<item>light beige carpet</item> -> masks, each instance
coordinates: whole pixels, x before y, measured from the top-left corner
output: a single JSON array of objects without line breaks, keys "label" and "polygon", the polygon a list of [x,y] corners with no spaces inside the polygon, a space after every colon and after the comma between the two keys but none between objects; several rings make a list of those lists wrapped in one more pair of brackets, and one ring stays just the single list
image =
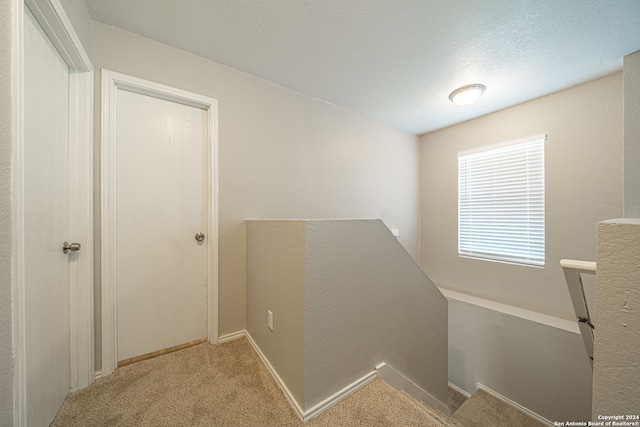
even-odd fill
[{"label": "light beige carpet", "polygon": [[537,427],[546,427],[545,425],[492,396],[480,388],[468,400],[463,403],[457,411],[453,414],[453,418],[459,421],[466,427],[496,427],[500,426]]},{"label": "light beige carpet", "polygon": [[449,386],[448,393],[448,405],[452,415],[468,398],[461,393],[450,387]]},{"label": "light beige carpet", "polygon": [[[136,426],[299,426],[303,425],[246,339],[242,339],[215,346],[204,344],[120,368],[112,375],[97,381],[89,387],[68,396],[51,426]],[[409,396],[396,391],[381,380],[376,380],[309,422],[308,426],[462,426],[459,422],[422,405]]]},{"label": "light beige carpet", "polygon": [[217,426],[297,425],[297,418],[246,340],[242,339],[213,347],[206,343],[187,349],[119,368],[115,373],[97,381],[89,387],[67,397],[52,426]]},{"label": "light beige carpet", "polygon": [[372,382],[317,417],[309,421],[306,426],[389,426],[464,427],[459,422],[436,410],[425,406],[404,392],[399,392],[379,378]]}]

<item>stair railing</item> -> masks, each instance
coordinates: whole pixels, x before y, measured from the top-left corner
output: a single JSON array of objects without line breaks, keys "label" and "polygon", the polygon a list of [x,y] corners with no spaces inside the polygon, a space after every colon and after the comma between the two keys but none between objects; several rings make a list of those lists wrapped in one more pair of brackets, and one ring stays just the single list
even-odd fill
[{"label": "stair railing", "polygon": [[560,263],[564,271],[565,278],[576,316],[579,328],[582,336],[586,351],[593,370],[594,336],[594,330],[595,328],[590,316],[587,301],[585,297],[583,284],[581,274],[596,274],[596,262],[582,261],[563,259]]}]

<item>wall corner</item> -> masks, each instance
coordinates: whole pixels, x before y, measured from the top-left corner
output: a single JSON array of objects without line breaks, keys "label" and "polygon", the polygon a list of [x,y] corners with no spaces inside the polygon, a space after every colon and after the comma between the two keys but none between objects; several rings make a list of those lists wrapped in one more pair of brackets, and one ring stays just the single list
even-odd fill
[{"label": "wall corner", "polygon": [[640,219],[618,219],[599,222],[598,227],[597,268],[596,281],[596,317],[594,359],[593,394],[592,418],[598,420],[598,416],[615,414],[630,415],[637,415],[640,404],[640,362],[637,356],[640,351]]}]

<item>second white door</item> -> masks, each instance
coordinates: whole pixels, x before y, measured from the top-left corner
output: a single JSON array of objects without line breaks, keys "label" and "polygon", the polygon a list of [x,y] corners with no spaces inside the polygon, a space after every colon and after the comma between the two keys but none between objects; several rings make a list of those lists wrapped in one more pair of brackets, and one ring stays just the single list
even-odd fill
[{"label": "second white door", "polygon": [[70,262],[77,262],[77,253],[63,253],[63,241],[70,241],[69,224],[69,69],[29,9],[24,6],[24,193],[24,326],[24,382],[24,424],[30,426],[49,426],[70,390],[70,296],[69,292]]},{"label": "second white door", "polygon": [[116,232],[117,357],[119,361],[173,347],[207,337],[208,219],[208,179],[207,112],[201,109],[125,90],[120,88],[117,93],[116,142]]}]

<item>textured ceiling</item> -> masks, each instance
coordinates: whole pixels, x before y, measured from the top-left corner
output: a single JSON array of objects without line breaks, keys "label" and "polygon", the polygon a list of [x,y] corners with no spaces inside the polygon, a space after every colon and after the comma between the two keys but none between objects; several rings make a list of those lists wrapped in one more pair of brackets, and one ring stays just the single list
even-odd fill
[{"label": "textured ceiling", "polygon": [[[622,69],[622,57],[640,49],[640,0],[254,0],[85,0],[95,20],[134,32],[343,107],[373,119],[415,134],[421,134],[495,111],[603,76]],[[471,83],[482,83],[488,88],[482,98],[471,107],[458,107],[449,101],[448,94],[456,88]]]}]

